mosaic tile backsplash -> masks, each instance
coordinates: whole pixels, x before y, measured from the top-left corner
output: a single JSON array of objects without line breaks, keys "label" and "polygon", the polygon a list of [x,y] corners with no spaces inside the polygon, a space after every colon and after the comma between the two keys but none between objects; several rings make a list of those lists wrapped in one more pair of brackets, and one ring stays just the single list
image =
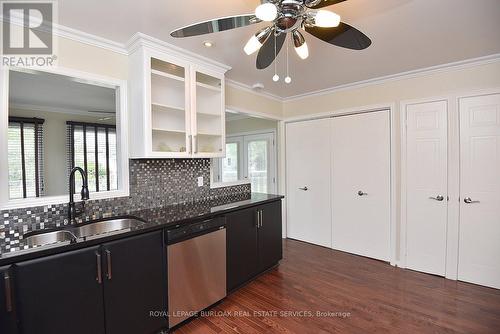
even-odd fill
[{"label": "mosaic tile backsplash", "polygon": [[[130,197],[88,201],[85,206],[85,213],[76,219],[79,222],[127,214],[134,211],[159,207],[175,204],[203,201],[222,197],[251,192],[250,184],[213,189],[210,188],[210,159],[169,159],[167,160],[130,160]],[[2,211],[0,213],[0,253],[8,252],[19,243],[19,237],[27,232],[35,230],[58,227],[68,224],[67,215],[67,203],[61,204]],[[197,180],[201,175],[204,180],[204,186],[198,187]],[[74,198],[79,200],[79,195]]]}]

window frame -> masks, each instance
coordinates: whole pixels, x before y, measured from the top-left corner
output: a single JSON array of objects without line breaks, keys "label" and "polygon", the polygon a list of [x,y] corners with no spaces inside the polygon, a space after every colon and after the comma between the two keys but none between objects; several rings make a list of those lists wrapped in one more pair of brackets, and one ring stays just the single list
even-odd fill
[{"label": "window frame", "polygon": [[[116,89],[116,121],[117,160],[118,182],[118,189],[112,191],[96,192],[90,193],[90,200],[106,199],[110,198],[125,197],[129,196],[129,164],[128,141],[128,89],[126,80],[103,76],[62,67],[50,68],[36,69],[35,71],[61,75],[73,78],[81,82],[109,88]],[[9,111],[9,73],[12,71],[31,72],[34,70],[29,70],[16,67],[5,67],[0,69],[0,210],[6,210],[60,204],[69,202],[69,193],[58,196],[49,196],[36,198],[10,199],[8,185],[8,150],[7,135]]]},{"label": "window frame", "polygon": [[269,139],[272,141],[272,146],[268,156],[271,167],[270,168],[270,177],[274,181],[268,185],[270,188],[267,193],[277,193],[278,188],[277,175],[278,166],[277,133],[275,129],[265,129],[256,131],[236,133],[226,136],[226,143],[238,141],[240,146],[239,157],[239,166],[240,180],[232,182],[223,182],[217,181],[217,176],[222,168],[222,158],[215,158],[211,159],[211,188],[219,188],[237,185],[251,184],[251,181],[248,177],[248,166],[246,153],[247,151],[246,145],[248,141],[247,139],[260,139],[258,138]]}]

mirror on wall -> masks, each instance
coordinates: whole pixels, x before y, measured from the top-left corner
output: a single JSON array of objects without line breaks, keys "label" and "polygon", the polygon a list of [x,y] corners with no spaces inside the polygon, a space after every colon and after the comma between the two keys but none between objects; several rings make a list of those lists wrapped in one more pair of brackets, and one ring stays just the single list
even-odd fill
[{"label": "mirror on wall", "polygon": [[277,159],[276,140],[278,124],[276,120],[265,119],[241,113],[231,112],[226,112],[226,157],[222,158],[217,158],[212,160],[212,183],[217,184],[222,186],[232,184],[247,183],[251,184],[252,192],[267,193],[277,193],[276,170],[277,172]]},{"label": "mirror on wall", "polygon": [[[77,166],[82,168],[87,172],[90,192],[104,192],[117,190],[119,185],[117,125],[117,88],[98,84],[67,76],[39,71],[25,70],[10,70],[9,76],[8,141],[8,200],[68,195],[69,188],[68,179],[70,170]],[[81,187],[81,178],[77,176],[75,186],[78,192]]]}]

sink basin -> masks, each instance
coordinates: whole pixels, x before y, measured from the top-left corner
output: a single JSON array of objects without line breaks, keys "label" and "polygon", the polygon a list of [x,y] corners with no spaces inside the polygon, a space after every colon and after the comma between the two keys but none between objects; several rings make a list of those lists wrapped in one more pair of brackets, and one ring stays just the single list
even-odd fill
[{"label": "sink basin", "polygon": [[127,218],[125,219],[116,219],[106,220],[85,225],[77,227],[74,227],[71,231],[79,238],[87,238],[97,236],[103,234],[114,232],[125,232],[131,229],[144,225],[144,222],[140,221],[136,219]]},{"label": "sink basin", "polygon": [[63,230],[59,231],[52,232],[33,235],[28,237],[24,239],[27,245],[31,247],[42,246],[64,242],[68,242],[68,243],[76,241],[76,236],[69,231]]}]

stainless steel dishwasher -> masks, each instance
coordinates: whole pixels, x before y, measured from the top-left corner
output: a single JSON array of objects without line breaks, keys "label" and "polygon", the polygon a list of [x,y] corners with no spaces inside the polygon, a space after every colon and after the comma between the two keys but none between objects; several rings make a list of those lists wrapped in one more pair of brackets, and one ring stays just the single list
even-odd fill
[{"label": "stainless steel dishwasher", "polygon": [[215,303],[223,299],[226,295],[226,241],[225,218],[222,217],[185,225],[167,230],[168,292],[168,304],[169,324],[170,328],[195,315]]}]

